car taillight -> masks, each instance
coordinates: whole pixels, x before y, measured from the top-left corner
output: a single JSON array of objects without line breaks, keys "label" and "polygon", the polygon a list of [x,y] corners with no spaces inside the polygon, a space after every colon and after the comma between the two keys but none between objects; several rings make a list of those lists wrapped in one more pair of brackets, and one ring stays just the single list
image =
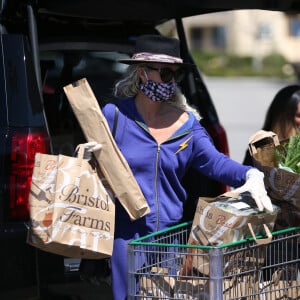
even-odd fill
[{"label": "car taillight", "polygon": [[9,210],[11,219],[22,220],[29,218],[29,204],[28,200],[32,177],[32,173],[34,164],[34,160],[36,152],[45,153],[49,152],[49,139],[47,133],[41,132],[32,132],[28,133],[15,133],[12,137],[11,156],[10,154],[11,163],[9,189]]},{"label": "car taillight", "polygon": [[228,156],[229,156],[229,151],[228,142],[225,130],[224,129],[221,125],[217,124],[213,125],[215,126],[207,126],[206,128],[208,132],[212,138],[217,149],[221,152]]}]

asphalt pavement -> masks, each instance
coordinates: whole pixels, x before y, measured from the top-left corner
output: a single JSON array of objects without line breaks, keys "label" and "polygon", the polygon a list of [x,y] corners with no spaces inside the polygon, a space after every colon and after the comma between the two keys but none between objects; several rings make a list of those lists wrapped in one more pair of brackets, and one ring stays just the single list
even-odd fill
[{"label": "asphalt pavement", "polygon": [[[78,281],[79,282],[74,282],[57,284],[53,284],[48,287],[47,295],[42,297],[43,300],[113,300],[112,292],[110,287],[105,283],[101,283],[96,286],[86,282]],[[36,286],[35,286],[13,291],[4,292],[0,292],[0,300],[40,300],[41,298],[38,293]]]}]

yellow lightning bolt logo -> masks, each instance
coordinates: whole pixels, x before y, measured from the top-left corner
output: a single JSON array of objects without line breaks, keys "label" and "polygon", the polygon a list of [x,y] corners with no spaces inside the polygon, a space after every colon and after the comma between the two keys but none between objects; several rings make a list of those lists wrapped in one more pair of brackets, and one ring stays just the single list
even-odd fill
[{"label": "yellow lightning bolt logo", "polygon": [[174,153],[176,154],[188,147],[188,143],[192,137],[191,135],[190,137],[185,140],[185,141],[180,144],[180,148]]}]

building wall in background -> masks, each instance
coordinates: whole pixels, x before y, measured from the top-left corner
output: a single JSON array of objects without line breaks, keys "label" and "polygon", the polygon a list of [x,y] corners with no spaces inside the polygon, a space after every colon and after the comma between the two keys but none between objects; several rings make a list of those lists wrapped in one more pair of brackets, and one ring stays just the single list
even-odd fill
[{"label": "building wall in background", "polygon": [[282,54],[289,62],[300,62],[300,15],[288,15],[281,12],[276,12],[256,10],[241,10],[218,13],[214,13],[209,15],[189,17],[183,20],[188,39],[189,46],[193,49],[203,49],[220,50],[229,53],[244,56],[246,55],[262,57],[274,53]]}]

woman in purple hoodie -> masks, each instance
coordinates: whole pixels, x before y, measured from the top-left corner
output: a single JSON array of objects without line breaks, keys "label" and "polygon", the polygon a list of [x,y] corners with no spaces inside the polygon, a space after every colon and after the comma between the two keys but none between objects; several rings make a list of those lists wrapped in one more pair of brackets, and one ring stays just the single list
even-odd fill
[{"label": "woman in purple hoodie", "polygon": [[234,161],[217,150],[205,129],[200,125],[198,113],[188,105],[176,84],[183,78],[184,68],[189,67],[181,60],[179,51],[180,45],[177,39],[154,35],[145,35],[139,37],[136,42],[136,50],[131,59],[120,61],[129,65],[125,77],[115,85],[115,95],[120,99],[116,105],[108,104],[103,108],[103,112],[112,130],[116,116],[118,112],[117,126],[115,134],[115,141],[126,159],[150,207],[150,213],[144,217],[132,222],[120,203],[116,200],[115,237],[114,247],[111,259],[113,292],[115,300],[126,300],[127,288],[127,245],[131,240],[171,226],[181,221],[183,210],[183,206],[187,196],[181,182],[186,171],[190,167],[213,179],[235,188],[241,186],[236,192],[250,191],[260,210],[266,209],[272,212],[272,205],[264,187],[263,173],[252,167],[243,165]]}]

